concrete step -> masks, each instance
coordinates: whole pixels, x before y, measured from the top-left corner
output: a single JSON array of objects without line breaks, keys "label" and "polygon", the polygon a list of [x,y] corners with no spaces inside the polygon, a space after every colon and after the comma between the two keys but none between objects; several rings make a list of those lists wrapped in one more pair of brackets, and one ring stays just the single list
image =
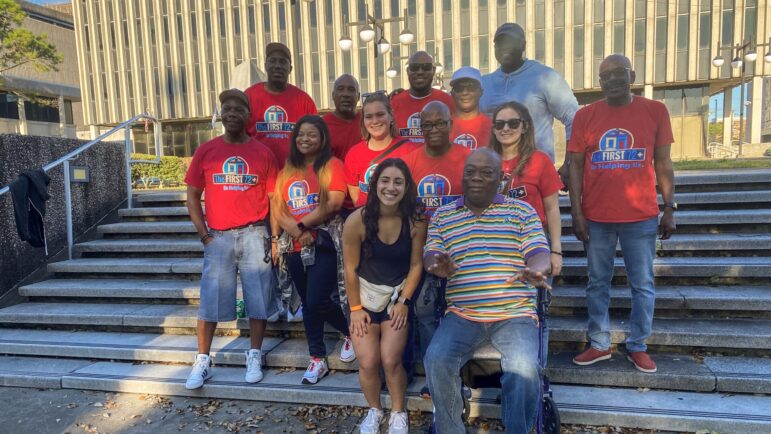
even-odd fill
[{"label": "concrete step", "polygon": [[[749,250],[754,251],[771,250],[771,234],[753,233],[686,234],[676,235],[668,240],[661,241],[659,252],[725,251],[736,251]],[[118,254],[151,253],[203,253],[203,246],[197,238],[191,236],[191,238],[158,238],[102,239],[75,244],[75,251],[81,253]],[[573,234],[562,236],[562,249],[566,252],[584,252],[583,242],[578,241]],[[620,245],[616,248],[620,252]]]},{"label": "concrete step", "polygon": [[[683,193],[677,193],[675,197],[678,205],[690,206],[714,204],[718,204],[724,206],[730,204],[740,204],[767,203],[771,202],[771,188],[764,190],[736,191],[701,192]],[[570,207],[570,202],[569,196],[560,196],[559,201],[560,207]],[[658,197],[659,205],[664,205],[660,195]]]},{"label": "concrete step", "polygon": [[[712,393],[646,391],[579,386],[555,385],[553,390],[563,423],[570,424],[608,425],[684,431],[710,431],[740,433],[768,432],[771,427],[771,397],[739,395],[729,396]],[[134,365],[126,363],[98,362],[62,376],[62,387],[66,388],[171,395],[315,404],[367,406],[358,386],[358,378],[354,373],[334,372],[314,386],[300,385],[301,370],[290,372],[267,370],[265,377],[259,384],[248,384],[243,381],[243,368],[213,368],[214,377],[201,389],[190,392],[183,387],[190,366],[150,365]],[[472,399],[471,416],[500,417],[500,407],[496,402],[497,390],[476,390]],[[427,412],[431,409],[430,401],[421,399],[416,395],[423,381],[415,381],[407,390],[408,409]],[[389,407],[388,397],[384,394],[384,406]]]},{"label": "concrete step", "polygon": [[[0,309],[0,324],[58,325],[87,326],[122,326],[127,327],[195,329],[198,306],[180,305],[149,304],[65,303],[45,303],[29,302]],[[670,346],[766,350],[771,348],[771,319],[683,319],[655,318],[653,334],[647,343],[663,347]],[[581,343],[586,341],[586,322],[584,318],[555,316],[550,319],[550,341],[555,342]],[[613,317],[611,321],[611,339],[613,343],[622,343],[628,334],[627,317]],[[288,323],[282,321],[268,324],[268,331],[274,333],[303,332],[303,323]],[[219,328],[225,330],[248,330],[248,323],[244,318],[236,321],[220,323]]]},{"label": "concrete step", "polygon": [[722,188],[732,184],[764,184],[771,187],[771,182],[768,169],[732,169],[728,170],[686,170],[675,172],[675,183],[677,187],[684,186],[718,185]]},{"label": "concrete step", "polygon": [[[734,210],[685,210],[676,212],[676,223],[678,227],[687,226],[720,226],[729,225],[733,226],[742,225],[763,225],[771,223],[771,209],[736,209]],[[572,227],[572,216],[568,213],[561,214],[561,223],[563,228],[568,228]]]},{"label": "concrete step", "polygon": [[[771,359],[763,358],[710,357],[701,362],[687,355],[653,354],[660,370],[654,374],[645,374],[638,371],[626,360],[624,354],[616,353],[611,360],[583,368],[572,363],[573,352],[551,353],[547,373],[553,383],[572,384],[693,391],[711,391],[745,393],[771,393],[771,378],[763,377],[763,372],[771,372]],[[196,336],[141,333],[116,333],[92,331],[70,331],[15,329],[0,329],[0,353],[21,356],[61,357],[140,362],[191,363],[197,352]],[[308,362],[307,342],[300,338],[291,339],[268,337],[263,344],[264,366],[273,369],[291,368],[304,369]],[[246,362],[244,353],[250,346],[248,337],[215,337],[211,353],[216,366],[243,366]],[[331,369],[345,371],[358,370],[358,363],[343,363],[338,359],[341,340],[327,339],[328,361]],[[499,356],[490,346],[477,351],[475,357],[481,359],[498,360]]]},{"label": "concrete step", "polygon": [[[107,299],[111,298],[154,299],[173,299],[192,302],[199,300],[200,281],[176,280],[105,279],[50,279],[18,288],[20,295],[27,297],[45,297],[86,299],[93,298]],[[771,285],[755,286],[678,286],[662,285],[656,287],[656,309],[684,310],[761,311],[767,310],[767,306],[771,304]],[[553,291],[552,307],[582,308],[586,307],[585,285],[556,285]],[[624,286],[616,286],[611,289],[611,308],[630,308],[631,296],[629,288]]]},{"label": "concrete step", "polygon": [[0,387],[23,387],[45,389],[61,389],[61,377],[93,364],[91,361],[79,359],[55,359],[30,357],[0,356]]},{"label": "concrete step", "polygon": [[[757,277],[771,277],[771,256],[767,257],[657,257],[654,262],[654,272],[657,277],[740,277],[744,278]],[[162,274],[166,275],[183,274],[201,274],[203,258],[179,258],[169,257],[155,258],[82,258],[52,263],[47,266],[48,271],[56,273],[141,274]],[[562,276],[586,277],[586,257],[565,257]],[[625,271],[623,258],[615,258],[615,276],[625,276]]]}]

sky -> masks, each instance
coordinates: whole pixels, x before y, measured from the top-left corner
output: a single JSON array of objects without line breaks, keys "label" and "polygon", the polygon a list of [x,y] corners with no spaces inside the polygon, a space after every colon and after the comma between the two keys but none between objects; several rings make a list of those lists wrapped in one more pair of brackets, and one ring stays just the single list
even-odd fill
[{"label": "sky", "polygon": [[32,3],[44,5],[49,4],[56,4],[69,3],[69,1],[65,0],[25,0]]}]

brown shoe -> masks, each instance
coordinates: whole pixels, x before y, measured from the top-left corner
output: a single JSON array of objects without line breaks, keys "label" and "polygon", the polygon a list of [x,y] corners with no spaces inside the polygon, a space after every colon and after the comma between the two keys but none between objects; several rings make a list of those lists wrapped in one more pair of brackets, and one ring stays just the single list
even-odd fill
[{"label": "brown shoe", "polygon": [[649,373],[654,373],[657,371],[657,367],[655,363],[645,351],[640,351],[638,352],[629,352],[627,355],[627,359],[634,364],[637,369],[642,372]]},{"label": "brown shoe", "polygon": [[581,353],[572,359],[575,364],[583,366],[590,365],[603,360],[609,360],[611,357],[611,353],[610,349],[606,350],[600,350],[590,347],[590,348]]}]

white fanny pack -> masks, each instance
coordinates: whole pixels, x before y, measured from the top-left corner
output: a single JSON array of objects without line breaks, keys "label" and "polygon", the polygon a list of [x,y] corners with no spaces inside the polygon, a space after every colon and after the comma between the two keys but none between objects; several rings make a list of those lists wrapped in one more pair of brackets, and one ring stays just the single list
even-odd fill
[{"label": "white fanny pack", "polygon": [[359,284],[361,303],[363,307],[372,312],[380,312],[386,309],[389,314],[391,309],[399,297],[406,281],[406,279],[396,286],[382,285],[372,283],[360,277],[359,278]]}]

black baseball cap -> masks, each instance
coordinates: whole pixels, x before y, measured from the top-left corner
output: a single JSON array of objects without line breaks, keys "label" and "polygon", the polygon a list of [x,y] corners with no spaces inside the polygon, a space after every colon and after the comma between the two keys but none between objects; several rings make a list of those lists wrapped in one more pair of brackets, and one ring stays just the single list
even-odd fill
[{"label": "black baseball cap", "polygon": [[278,52],[283,55],[289,60],[291,61],[291,53],[288,47],[282,43],[276,42],[270,42],[266,47],[265,55],[266,53],[266,58],[273,54],[273,53]]},{"label": "black baseball cap", "polygon": [[518,37],[525,41],[525,32],[523,28],[519,25],[515,23],[503,23],[496,31],[494,37],[494,41],[499,39],[499,37],[504,36]]}]

